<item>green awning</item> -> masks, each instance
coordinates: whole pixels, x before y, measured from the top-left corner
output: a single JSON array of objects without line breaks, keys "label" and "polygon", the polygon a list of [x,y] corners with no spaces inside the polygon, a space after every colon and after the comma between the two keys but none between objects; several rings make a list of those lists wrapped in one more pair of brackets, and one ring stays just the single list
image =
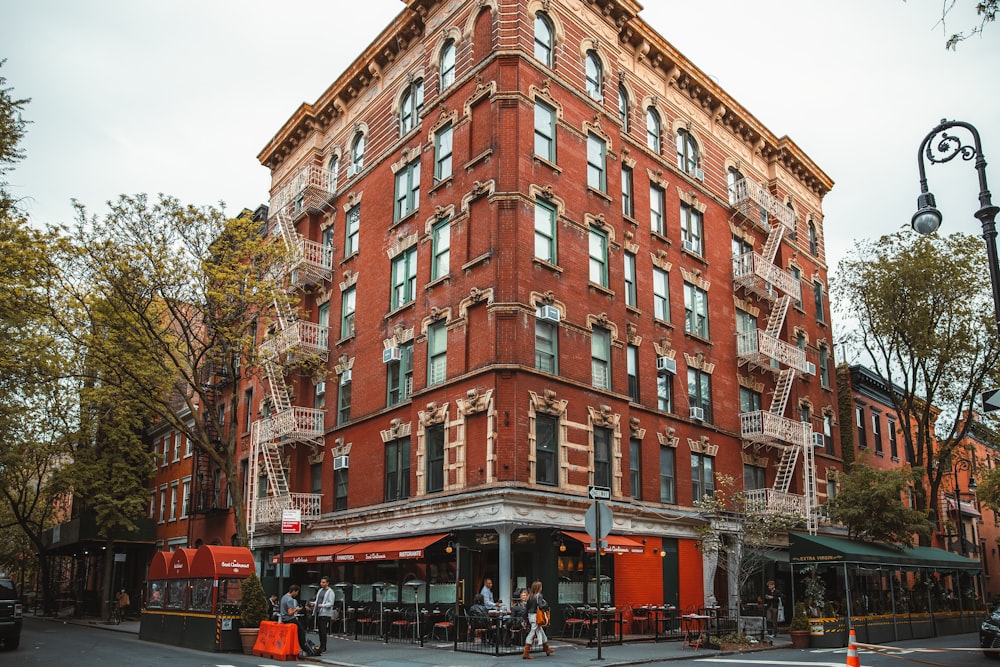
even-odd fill
[{"label": "green awning", "polygon": [[898,548],[880,543],[870,543],[835,537],[792,533],[790,537],[790,562],[794,564],[838,563],[858,563],[931,568],[942,570],[981,570],[980,561],[935,548],[929,547]]}]

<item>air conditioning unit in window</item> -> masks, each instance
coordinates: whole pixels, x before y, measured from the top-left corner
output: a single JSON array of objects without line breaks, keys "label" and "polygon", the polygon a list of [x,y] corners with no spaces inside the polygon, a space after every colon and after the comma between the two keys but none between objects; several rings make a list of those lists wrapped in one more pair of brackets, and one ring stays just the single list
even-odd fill
[{"label": "air conditioning unit in window", "polygon": [[690,407],[690,418],[697,421],[704,421],[704,409],[700,407]]},{"label": "air conditioning unit in window", "polygon": [[806,373],[809,375],[816,375],[816,365],[811,362],[806,362]]},{"label": "air conditioning unit in window", "polygon": [[383,350],[383,363],[388,363],[401,360],[401,349],[398,347],[391,347]]},{"label": "air conditioning unit in window", "polygon": [[348,469],[349,457],[345,455],[341,455],[339,456],[335,456],[333,460],[333,469],[335,470]]},{"label": "air conditioning unit in window", "polygon": [[325,394],[326,386],[325,381],[321,381],[316,384],[315,388],[315,392],[316,396]]},{"label": "air conditioning unit in window", "polygon": [[656,363],[657,371],[666,372],[672,374],[676,374],[676,370],[677,368],[675,359],[663,356],[658,356]]},{"label": "air conditioning unit in window", "polygon": [[555,306],[547,305],[538,306],[537,315],[538,319],[559,323],[561,318],[560,311]]},{"label": "air conditioning unit in window", "polygon": [[705,174],[704,170],[700,168],[696,168],[694,174],[695,178],[703,183],[705,179]]},{"label": "air conditioning unit in window", "polygon": [[696,241],[689,239],[683,240],[683,245],[684,249],[690,252],[698,254],[699,252],[698,246]]},{"label": "air conditioning unit in window", "polygon": [[344,386],[348,384],[352,381],[352,373],[351,369],[346,369],[340,374],[339,378],[339,382],[340,386]]},{"label": "air conditioning unit in window", "polygon": [[817,433],[812,433],[813,446],[817,448],[821,448],[825,446],[824,437],[824,433]]}]

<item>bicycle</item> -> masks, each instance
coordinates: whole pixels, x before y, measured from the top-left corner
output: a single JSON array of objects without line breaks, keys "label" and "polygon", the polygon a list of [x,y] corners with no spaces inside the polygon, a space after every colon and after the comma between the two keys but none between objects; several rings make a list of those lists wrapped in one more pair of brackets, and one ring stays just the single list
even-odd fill
[{"label": "bicycle", "polygon": [[108,600],[109,609],[108,622],[113,625],[120,625],[122,618],[122,612],[116,600]]}]

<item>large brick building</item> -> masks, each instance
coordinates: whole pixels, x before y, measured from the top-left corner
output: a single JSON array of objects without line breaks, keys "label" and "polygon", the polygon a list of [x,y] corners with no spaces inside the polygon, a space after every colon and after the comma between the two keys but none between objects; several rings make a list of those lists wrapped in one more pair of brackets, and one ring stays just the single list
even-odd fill
[{"label": "large brick building", "polygon": [[[725,603],[727,592],[697,544],[702,518],[692,504],[724,474],[743,481],[757,503],[802,513],[813,530],[831,471],[840,469],[821,202],[833,183],[790,138],[775,135],[647,24],[634,0],[467,0],[407,0],[399,16],[314,103],[302,105],[258,155],[273,177],[266,231],[299,252],[288,281],[301,290],[301,313],[280,313],[262,339],[263,359],[310,358],[324,360],[328,375],[284,374],[268,362],[263,376],[241,379],[241,412],[233,421],[248,457],[250,533],[268,576],[274,575],[282,508],[303,510],[303,533],[285,539],[291,578],[308,584],[322,573],[351,584],[354,599],[370,599],[372,582],[389,582],[388,595],[409,578],[427,582],[430,600],[454,600],[457,578],[468,597],[491,575],[500,599],[537,578],[559,602],[596,601],[594,555],[584,530],[589,486],[609,487],[613,523],[600,570],[612,578],[599,595],[622,604],[664,602],[697,608],[713,591]],[[458,574],[453,546],[462,547]]]}]

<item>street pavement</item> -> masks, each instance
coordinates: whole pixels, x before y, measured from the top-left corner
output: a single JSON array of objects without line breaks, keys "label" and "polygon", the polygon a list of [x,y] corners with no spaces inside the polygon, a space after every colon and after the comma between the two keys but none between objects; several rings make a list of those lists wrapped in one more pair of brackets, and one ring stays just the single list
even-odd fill
[{"label": "street pavement", "polygon": [[[464,667],[489,667],[522,663],[520,654],[499,655],[459,652],[454,651],[451,644],[426,643],[424,647],[413,644],[385,643],[377,641],[360,641],[332,634],[328,639],[328,652],[321,656],[299,660],[341,667],[358,667],[376,665],[388,667],[436,667],[459,664]],[[724,655],[721,651],[688,647],[678,640],[665,641],[637,641],[602,646],[600,665],[609,667],[623,665],[641,665],[665,661]],[[554,655],[547,657],[540,651],[532,653],[534,659],[543,661],[538,667],[583,666],[592,664],[598,659],[598,648],[557,639],[550,641],[550,647],[555,649]],[[109,631],[139,634],[139,621],[126,621],[118,625],[110,625],[98,619],[60,617],[54,621],[72,623]],[[741,653],[762,651],[775,652],[781,648],[784,654],[792,650],[788,635],[779,635],[773,646],[760,646]],[[315,642],[316,633],[309,633]]]}]

